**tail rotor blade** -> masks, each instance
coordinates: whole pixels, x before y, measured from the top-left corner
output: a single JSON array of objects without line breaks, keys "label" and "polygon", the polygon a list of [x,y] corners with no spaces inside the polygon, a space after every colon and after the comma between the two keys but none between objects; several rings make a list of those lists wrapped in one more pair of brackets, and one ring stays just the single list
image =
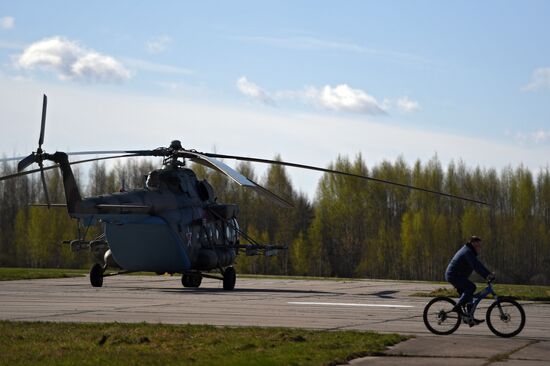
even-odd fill
[{"label": "tail rotor blade", "polygon": [[20,161],[19,161],[17,169],[18,169],[18,173],[22,171],[30,165],[36,162],[36,155],[37,154],[33,153],[31,154]]},{"label": "tail rotor blade", "polygon": [[41,123],[41,128],[39,140],[39,149],[40,149],[44,141],[45,123],[46,119],[47,103],[47,97],[44,93],[43,100],[42,116]]},{"label": "tail rotor blade", "polygon": [[50,206],[51,208],[50,198],[49,200],[49,195],[46,182],[44,171],[42,163],[40,163],[40,167],[41,179],[43,187],[47,205],[49,210]]}]

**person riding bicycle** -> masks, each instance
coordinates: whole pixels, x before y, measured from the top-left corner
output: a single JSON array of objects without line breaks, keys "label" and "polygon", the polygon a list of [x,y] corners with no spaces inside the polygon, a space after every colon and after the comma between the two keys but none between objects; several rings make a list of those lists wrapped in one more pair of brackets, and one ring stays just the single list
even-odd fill
[{"label": "person riding bicycle", "polygon": [[[470,326],[477,325],[484,321],[473,318],[473,314],[471,314],[473,295],[476,289],[476,285],[468,279],[474,270],[482,277],[489,281],[494,280],[494,274],[485,267],[477,258],[481,248],[482,238],[473,235],[466,244],[458,250],[451,260],[445,272],[445,279],[453,285],[457,290],[460,296],[459,300],[454,309],[462,316],[471,317]],[[463,305],[466,305],[467,311],[466,315],[462,310]]]}]

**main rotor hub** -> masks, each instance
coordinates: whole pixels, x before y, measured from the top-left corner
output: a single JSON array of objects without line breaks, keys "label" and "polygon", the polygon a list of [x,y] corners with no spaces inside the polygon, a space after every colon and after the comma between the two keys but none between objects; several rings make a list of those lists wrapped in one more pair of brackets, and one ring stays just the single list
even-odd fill
[{"label": "main rotor hub", "polygon": [[182,156],[178,156],[181,151],[184,150],[181,144],[181,140],[172,140],[168,149],[164,148],[163,150],[166,154],[163,163],[165,167],[175,168],[185,166],[185,160],[184,157],[182,162],[177,159]]},{"label": "main rotor hub", "polygon": [[183,149],[180,140],[172,140],[170,144],[170,148],[174,150],[181,150]]}]

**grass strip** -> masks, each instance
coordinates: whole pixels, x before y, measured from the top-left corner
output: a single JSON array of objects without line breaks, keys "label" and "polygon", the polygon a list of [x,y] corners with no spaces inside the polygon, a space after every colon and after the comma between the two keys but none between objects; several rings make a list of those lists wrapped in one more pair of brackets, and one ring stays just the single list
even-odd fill
[{"label": "grass strip", "polygon": [[[0,267],[0,281],[35,279],[58,278],[81,277],[88,275],[89,270],[85,269],[74,269],[42,268],[18,268]],[[126,275],[147,276],[157,276],[157,274],[150,272],[131,272]],[[107,272],[116,272],[116,270],[107,270]]]},{"label": "grass strip", "polygon": [[0,281],[15,280],[31,279],[54,278],[80,277],[85,276],[88,272],[88,270],[78,269],[62,269],[40,268],[22,268],[0,267]]},{"label": "grass strip", "polygon": [[331,365],[340,364],[354,358],[381,354],[387,347],[409,338],[396,334],[383,334],[353,331],[319,331],[283,328],[242,327],[238,328],[201,325],[167,325],[110,323],[106,324],[91,324],[0,321],[0,364],[11,365],[39,364],[44,365],[130,365],[134,364],[161,365]]},{"label": "grass strip", "polygon": [[[500,284],[496,284],[492,286],[498,296],[508,296],[519,300],[530,301],[550,301],[550,286],[517,285]],[[430,292],[416,292],[410,296],[427,297],[445,296],[453,298],[457,298],[458,294],[454,288],[450,287],[442,287]],[[477,284],[478,291],[486,286],[486,284]],[[492,299],[492,296],[487,297]]]}]

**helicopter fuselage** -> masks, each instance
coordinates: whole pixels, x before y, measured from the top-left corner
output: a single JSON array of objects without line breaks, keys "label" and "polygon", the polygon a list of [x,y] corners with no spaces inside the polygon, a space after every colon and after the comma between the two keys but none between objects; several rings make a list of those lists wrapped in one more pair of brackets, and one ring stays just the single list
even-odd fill
[{"label": "helicopter fuselage", "polygon": [[[80,220],[86,227],[101,222],[104,232],[104,241],[91,243],[100,249],[95,251],[96,258],[103,256],[104,265],[116,266],[127,271],[150,271],[160,273],[183,273],[190,270],[205,271],[220,269],[232,265],[238,252],[238,206],[217,204],[213,189],[206,180],[199,180],[190,168],[169,166],[149,173],[149,178],[154,177],[155,182],[148,182],[148,188],[81,199],[66,190],[75,190],[72,187],[70,166],[60,163],[65,185],[69,215]],[[71,202],[71,197],[77,197],[75,202]]]}]

